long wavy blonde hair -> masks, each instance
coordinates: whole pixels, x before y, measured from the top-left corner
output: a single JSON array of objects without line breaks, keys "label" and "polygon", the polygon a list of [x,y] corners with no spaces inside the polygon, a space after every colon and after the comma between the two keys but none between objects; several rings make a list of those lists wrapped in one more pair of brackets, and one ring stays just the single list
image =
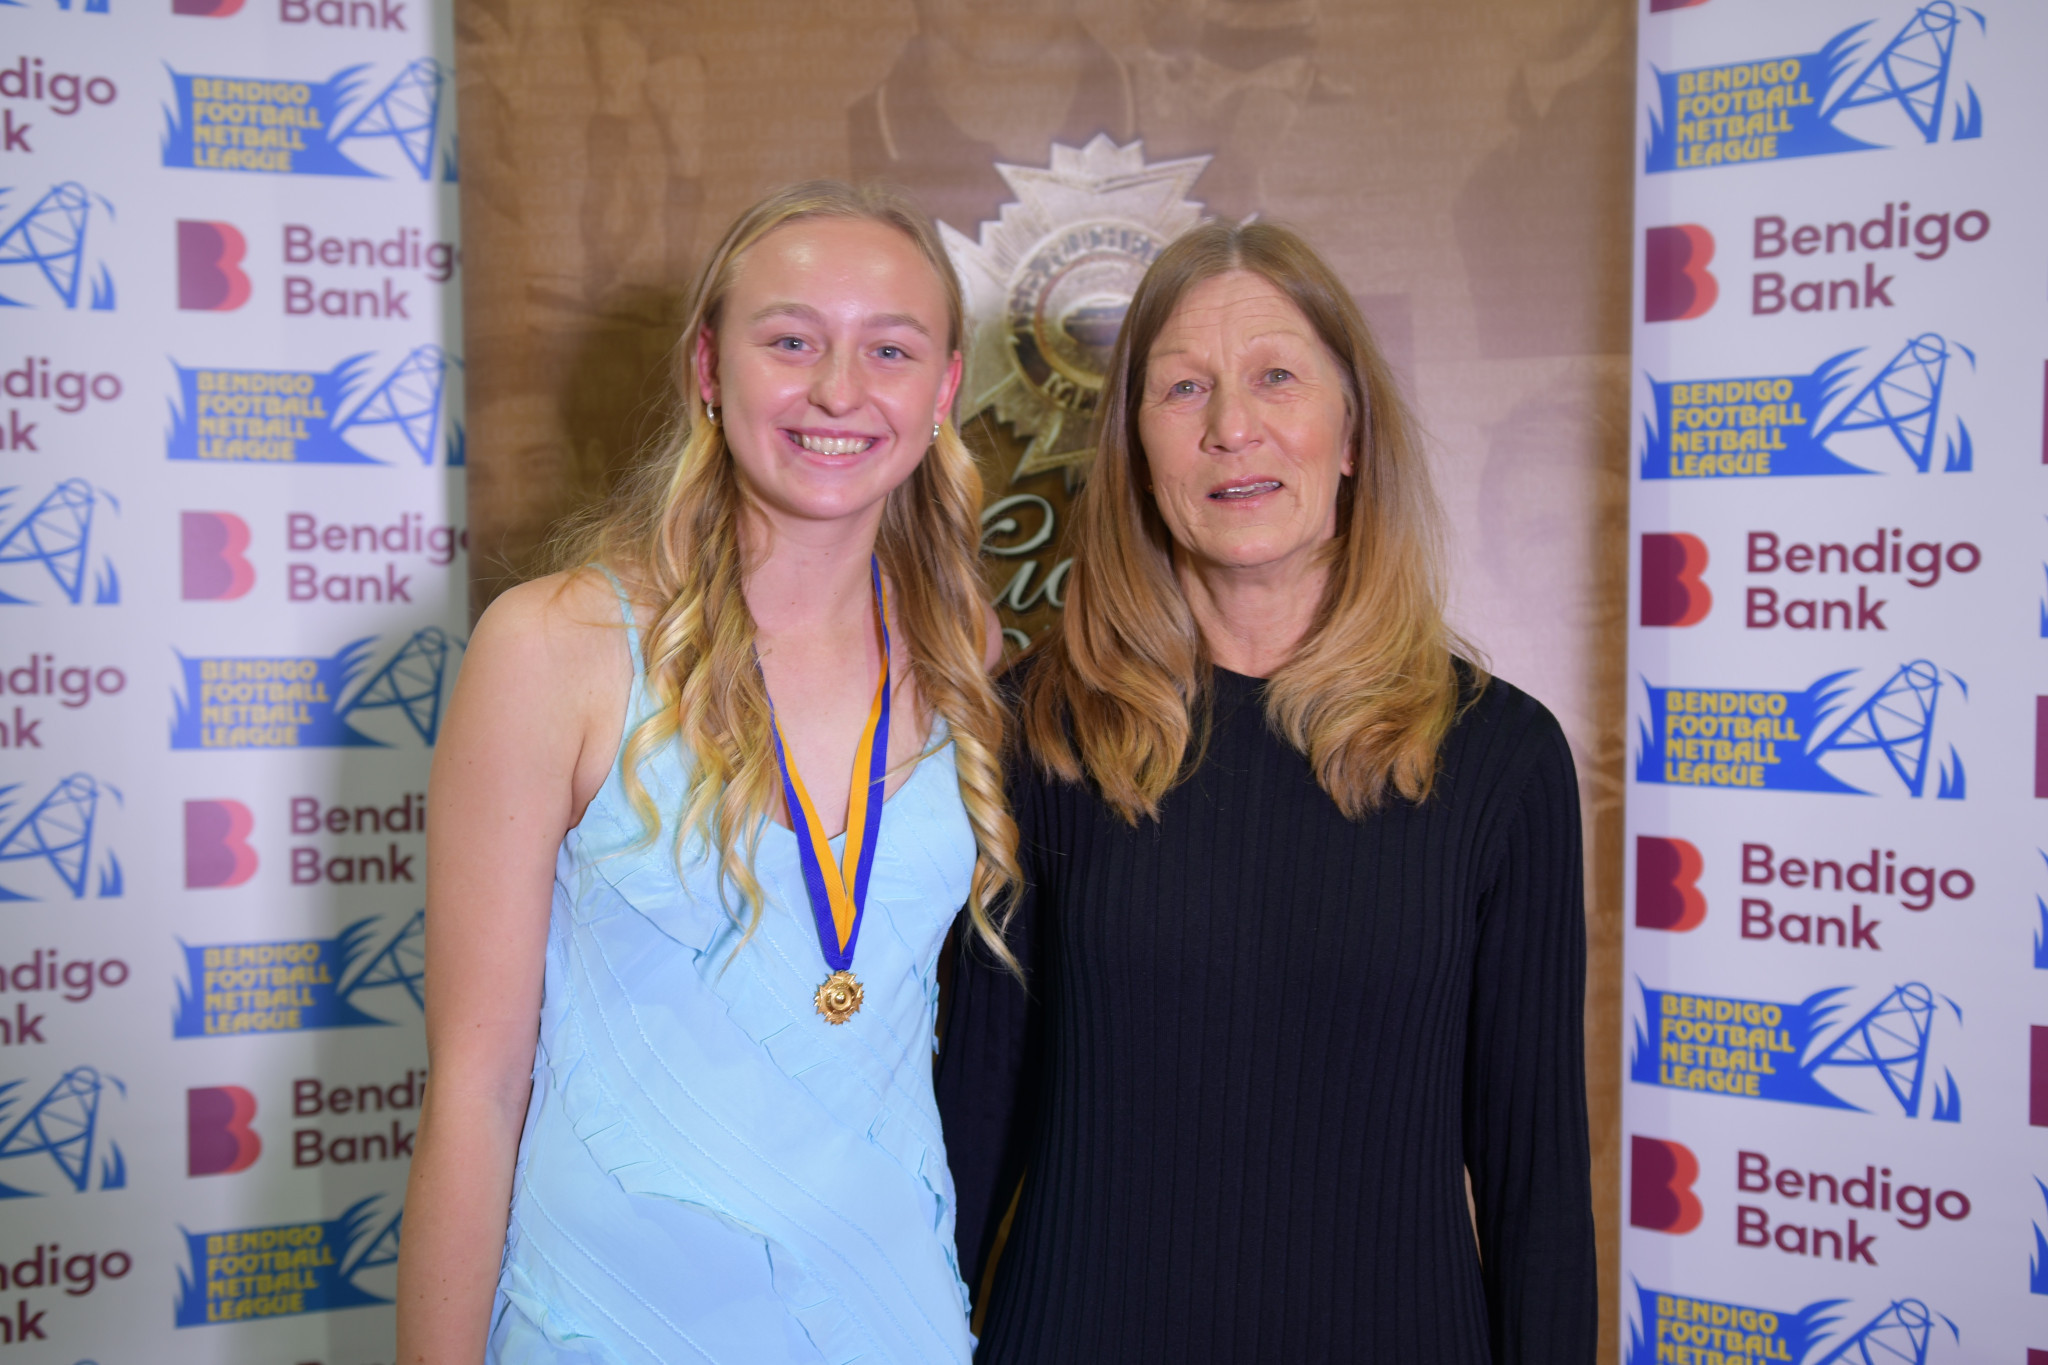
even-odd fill
[{"label": "long wavy blonde hair", "polygon": [[[719,333],[724,305],[749,249],[777,227],[808,218],[864,219],[898,229],[915,245],[939,279],[948,303],[948,351],[958,349],[964,329],[962,293],[953,268],[928,220],[895,193],[816,180],[773,193],[740,216],[707,261],[696,286],[677,355],[678,399],[670,430],[602,505],[568,523],[555,539],[553,561],[559,567],[610,565],[655,612],[645,632],[646,680],[655,705],[624,741],[625,793],[652,840],[663,820],[639,776],[639,764],[677,737],[691,754],[674,855],[693,837],[721,854],[720,886],[736,886],[747,911],[742,946],[760,925],[764,898],[752,866],[766,818],[785,801],[771,739],[769,699],[755,654],[756,625],[745,600],[740,525],[746,496],[720,424],[709,420],[689,359],[701,332]],[[978,847],[968,906],[979,935],[1001,959],[1014,965],[999,926],[1018,876],[1016,832],[1000,778],[1006,715],[985,668],[986,599],[978,567],[982,484],[976,463],[948,414],[927,456],[886,501],[875,545],[898,626],[899,663],[907,656],[927,723],[943,716],[956,750],[959,787]]]},{"label": "long wavy blonde hair", "polygon": [[1069,518],[1070,571],[1065,611],[1041,645],[1023,691],[1022,730],[1037,763],[1066,781],[1093,780],[1107,804],[1132,823],[1158,815],[1161,799],[1200,759],[1210,709],[1212,664],[1175,572],[1172,539],[1146,486],[1139,417],[1150,349],[1183,298],[1199,283],[1236,270],[1261,275],[1296,304],[1337,361],[1345,382],[1354,471],[1338,485],[1336,535],[1324,550],[1328,575],[1317,613],[1295,653],[1269,680],[1264,707],[1275,731],[1308,757],[1319,784],[1350,819],[1363,818],[1395,792],[1413,802],[1428,797],[1439,750],[1463,703],[1453,654],[1474,655],[1445,623],[1440,515],[1413,423],[1358,307],[1332,270],[1298,234],[1275,224],[1210,222],[1180,236],[1153,261],[1131,302],[1105,378],[1097,454]]}]

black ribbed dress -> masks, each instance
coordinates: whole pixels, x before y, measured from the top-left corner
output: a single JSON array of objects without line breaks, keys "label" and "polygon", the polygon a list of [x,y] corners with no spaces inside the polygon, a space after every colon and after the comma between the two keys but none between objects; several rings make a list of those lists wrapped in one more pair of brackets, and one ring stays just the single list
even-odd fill
[{"label": "black ribbed dress", "polygon": [[[1088,789],[1045,778],[1025,759],[1011,783],[1029,889],[1009,933],[1029,972],[1030,998],[980,950],[964,951],[953,980],[937,1088],[958,1196],[962,1271],[975,1286],[1019,1175],[1026,1176],[1014,1227],[998,1268],[977,1360],[985,1365],[1347,1361],[1437,1365],[1591,1362],[1597,1315],[1582,1041],[1584,944],[1578,796],[1571,757],[1556,720],[1525,692],[1493,680],[1447,738],[1434,794],[1420,807],[1397,801],[1362,822],[1348,822],[1262,715],[1260,681],[1217,670],[1212,737],[1199,768],[1166,798],[1159,821],[1127,826]],[[1465,1200],[1468,1169],[1478,1211],[1478,1245]]]}]

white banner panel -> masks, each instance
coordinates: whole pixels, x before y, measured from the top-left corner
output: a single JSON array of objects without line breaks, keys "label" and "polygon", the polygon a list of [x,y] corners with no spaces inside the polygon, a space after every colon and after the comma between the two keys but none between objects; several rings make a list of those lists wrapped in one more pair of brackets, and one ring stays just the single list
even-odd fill
[{"label": "white banner panel", "polygon": [[2048,220],[2041,147],[2048,130],[2048,9],[2030,0],[1651,0],[1640,24],[1632,599],[1622,1340],[1627,1362],[2048,1362],[2048,805],[2048,592],[2048,444],[2044,444]]},{"label": "white banner panel", "polygon": [[421,1023],[424,796],[429,754],[461,653],[466,597],[451,16],[439,0],[9,0],[0,6],[0,490],[0,1153],[0,1353],[26,1363],[388,1362],[401,1197],[426,1074]]}]

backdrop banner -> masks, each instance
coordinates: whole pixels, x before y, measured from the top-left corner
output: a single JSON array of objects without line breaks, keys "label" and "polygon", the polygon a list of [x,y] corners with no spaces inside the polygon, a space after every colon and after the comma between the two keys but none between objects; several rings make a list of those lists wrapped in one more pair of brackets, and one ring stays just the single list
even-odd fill
[{"label": "backdrop banner", "polygon": [[1640,31],[1629,797],[1622,1324],[1627,1362],[2048,1362],[2048,806],[2048,639],[2044,285],[2047,10],[2031,2],[1934,0],[1650,0]]},{"label": "backdrop banner", "polygon": [[0,1349],[26,1363],[388,1361],[400,1204],[427,1074],[420,1016],[427,764],[462,648],[467,598],[450,13],[428,0],[7,0],[0,12],[0,306],[0,939]]}]

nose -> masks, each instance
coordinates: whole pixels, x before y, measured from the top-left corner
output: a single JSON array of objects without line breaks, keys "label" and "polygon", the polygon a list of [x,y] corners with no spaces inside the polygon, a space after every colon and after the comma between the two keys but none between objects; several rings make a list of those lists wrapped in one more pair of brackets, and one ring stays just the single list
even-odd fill
[{"label": "nose", "polygon": [[1257,433],[1257,416],[1248,397],[1237,383],[1226,380],[1217,384],[1207,405],[1203,444],[1205,451],[1214,454],[1228,454],[1243,450],[1253,442]]},{"label": "nose", "polygon": [[810,400],[815,407],[834,416],[840,416],[859,408],[864,401],[864,388],[856,354],[847,348],[833,347],[828,350],[813,372]]}]

